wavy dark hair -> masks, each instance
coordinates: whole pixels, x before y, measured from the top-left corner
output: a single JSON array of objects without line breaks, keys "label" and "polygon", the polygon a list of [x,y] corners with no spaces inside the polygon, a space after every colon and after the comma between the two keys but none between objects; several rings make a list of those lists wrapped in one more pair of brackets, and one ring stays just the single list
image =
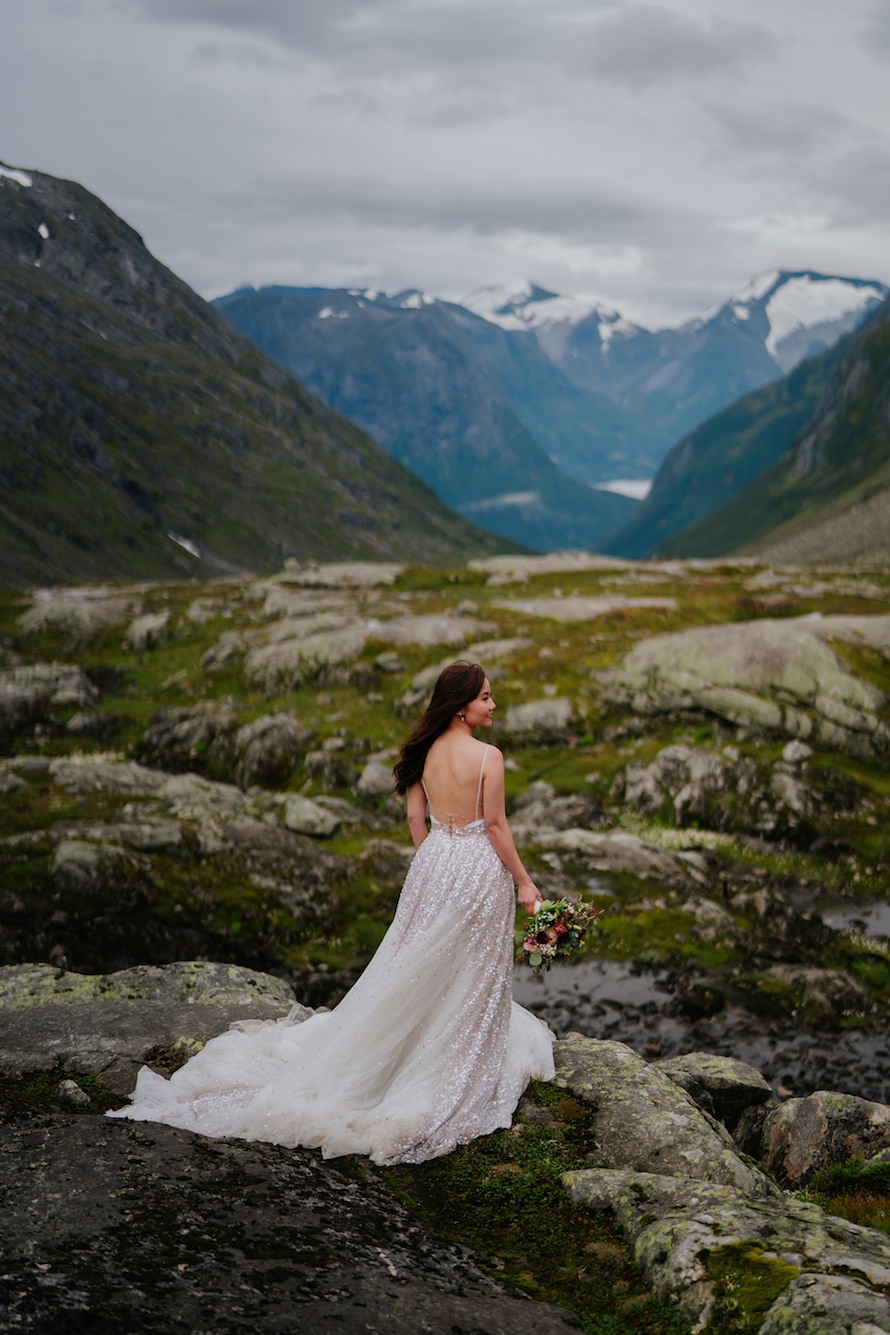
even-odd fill
[{"label": "wavy dark hair", "polygon": [[402,794],[421,780],[427,754],[434,741],[447,730],[456,713],[478,697],[485,681],[485,672],[479,664],[459,659],[443,669],[434,686],[432,695],[422,718],[401,747],[399,759],[392,769],[396,793]]}]

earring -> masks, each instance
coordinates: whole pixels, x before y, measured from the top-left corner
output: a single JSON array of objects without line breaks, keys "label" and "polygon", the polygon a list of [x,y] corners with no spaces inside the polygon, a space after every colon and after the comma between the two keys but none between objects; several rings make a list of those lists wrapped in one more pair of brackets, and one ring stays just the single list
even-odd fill
[{"label": "earring", "polygon": [[459,715],[460,720],[463,722],[467,721],[465,715],[462,711]]}]

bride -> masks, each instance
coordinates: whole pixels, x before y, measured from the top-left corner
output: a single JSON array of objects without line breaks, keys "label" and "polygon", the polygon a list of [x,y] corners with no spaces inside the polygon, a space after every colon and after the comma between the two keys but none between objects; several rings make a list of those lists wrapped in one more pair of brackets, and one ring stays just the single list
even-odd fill
[{"label": "bride", "polygon": [[504,764],[500,750],[473,737],[474,729],[490,729],[495,703],[487,677],[477,664],[456,661],[441,672],[424,715],[403,746],[394,769],[395,790],[407,797],[408,824],[416,848],[390,929],[355,986],[331,1012],[309,1013],[298,1005],[284,1020],[240,1023],[212,1040],[168,1081],[143,1066],[130,1105],[109,1116],[161,1122],[208,1135],[320,1148],[324,1157],[360,1153],[381,1164],[422,1162],[509,1124],[527,1081],[553,1077],[552,1034],[542,1022],[511,1000],[515,881],[520,908],[532,914],[543,898],[519,858],[505,815]]}]

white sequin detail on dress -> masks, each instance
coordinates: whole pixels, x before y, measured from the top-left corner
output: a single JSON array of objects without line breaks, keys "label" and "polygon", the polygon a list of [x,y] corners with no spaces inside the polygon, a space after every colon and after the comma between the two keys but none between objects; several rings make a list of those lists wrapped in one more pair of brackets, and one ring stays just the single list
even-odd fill
[{"label": "white sequin detail on dress", "polygon": [[359,1152],[382,1164],[424,1161],[509,1124],[528,1079],[553,1077],[552,1034],[540,1020],[511,1000],[514,905],[513,881],[488,839],[484,819],[452,828],[432,819],[431,830],[411,862],[393,922],[375,955],[351,991],[332,1012],[307,1015],[301,1006],[284,1020],[241,1024],[216,1038],[168,1080],[143,1067],[130,1106],[108,1115],[161,1122],[209,1135],[320,1148],[325,1158]]}]

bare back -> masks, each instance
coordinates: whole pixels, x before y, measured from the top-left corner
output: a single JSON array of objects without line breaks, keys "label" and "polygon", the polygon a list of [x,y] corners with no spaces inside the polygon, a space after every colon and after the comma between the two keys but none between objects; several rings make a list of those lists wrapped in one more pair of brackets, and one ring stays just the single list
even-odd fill
[{"label": "bare back", "polygon": [[461,828],[483,816],[484,767],[489,745],[469,737],[446,734],[437,739],[427,754],[422,781],[432,817],[441,824]]}]

